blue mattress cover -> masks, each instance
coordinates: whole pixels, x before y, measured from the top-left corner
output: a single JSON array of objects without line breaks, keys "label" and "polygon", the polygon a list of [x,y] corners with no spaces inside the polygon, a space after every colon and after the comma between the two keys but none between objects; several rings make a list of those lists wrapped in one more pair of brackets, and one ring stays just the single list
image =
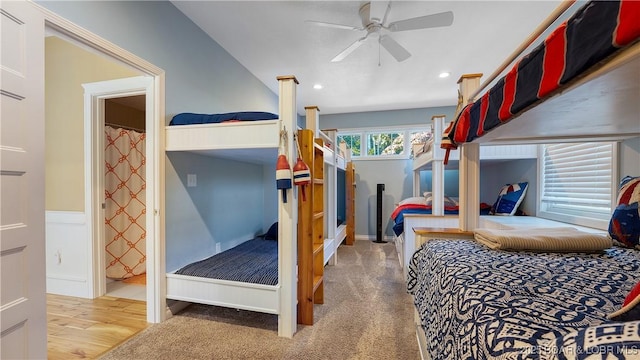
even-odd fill
[{"label": "blue mattress cover", "polygon": [[219,123],[227,121],[249,121],[270,120],[279,119],[278,115],[268,112],[246,111],[244,112],[236,112],[212,114],[182,113],[175,115],[168,125],[185,125],[200,124]]},{"label": "blue mattress cover", "polygon": [[200,261],[195,262],[185,266],[174,273],[176,274],[250,283],[269,285],[276,285],[278,282],[278,241],[274,240],[266,240],[261,238],[257,238],[242,243],[232,248]]}]

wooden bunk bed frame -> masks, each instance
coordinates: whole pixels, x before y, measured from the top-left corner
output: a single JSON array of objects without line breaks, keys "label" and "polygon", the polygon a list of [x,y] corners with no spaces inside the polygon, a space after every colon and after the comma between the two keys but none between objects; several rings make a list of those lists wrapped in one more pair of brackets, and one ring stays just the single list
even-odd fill
[{"label": "wooden bunk bed frame", "polygon": [[[222,306],[274,314],[278,314],[278,336],[291,338],[296,331],[297,283],[297,225],[298,221],[297,204],[297,191],[289,191],[289,202],[283,202],[282,197],[278,196],[278,284],[273,286],[211,279],[167,273],[167,299]],[[281,76],[277,78],[279,83],[279,120],[273,120],[195,125],[167,126],[165,131],[166,141],[166,151],[187,151],[201,154],[241,158],[246,160],[257,161],[276,158],[278,149],[281,129],[287,129],[287,155],[290,162],[295,160],[297,156],[293,138],[294,132],[297,128],[296,97],[296,86],[298,82],[294,76]]]},{"label": "wooden bunk bed frame", "polygon": [[[480,219],[478,206],[468,206],[479,203],[479,167],[481,156],[481,144],[533,144],[574,141],[608,141],[640,137],[640,103],[637,98],[640,91],[640,44],[637,37],[633,42],[553,92],[538,103],[530,106],[509,120],[472,141],[461,144],[459,148],[459,165],[460,176],[466,183],[460,190],[460,214],[453,221],[441,217],[429,226],[444,228],[454,228],[464,233],[468,233],[479,227]],[[463,75],[459,81],[460,89],[464,104],[474,102],[487,87],[517,59],[522,57],[531,44],[547,30],[574,2],[570,1],[560,5],[509,57],[481,86],[479,74]],[[423,359],[429,359],[427,339],[416,315],[416,332]],[[414,236],[411,246],[415,249],[420,245]]]},{"label": "wooden bunk bed frame", "polygon": [[325,261],[324,251],[325,247],[324,220],[325,216],[324,201],[325,194],[324,177],[324,161],[323,140],[314,137],[314,132],[308,129],[298,130],[298,141],[302,158],[309,168],[311,183],[306,190],[306,201],[298,196],[298,311],[297,316],[299,324],[313,325],[314,304],[324,304],[324,284],[323,277]]}]

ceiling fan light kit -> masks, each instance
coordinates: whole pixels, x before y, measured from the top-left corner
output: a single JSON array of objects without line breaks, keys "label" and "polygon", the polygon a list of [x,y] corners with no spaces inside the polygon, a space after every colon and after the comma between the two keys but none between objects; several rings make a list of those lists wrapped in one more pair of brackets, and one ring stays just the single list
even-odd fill
[{"label": "ceiling fan light kit", "polygon": [[[378,37],[378,43],[391,55],[399,62],[406,60],[412,55],[407,49],[386,33],[450,26],[453,22],[453,14],[451,11],[417,17],[396,21],[386,25],[387,17],[391,8],[391,2],[375,1],[372,6],[372,2],[367,2],[362,5],[359,10],[359,15],[361,19],[362,27],[309,20],[305,21],[311,24],[326,27],[355,31],[366,31],[365,35],[356,40],[334,57],[330,62],[340,62],[362,45],[372,34]],[[383,12],[383,17],[379,15]]]}]

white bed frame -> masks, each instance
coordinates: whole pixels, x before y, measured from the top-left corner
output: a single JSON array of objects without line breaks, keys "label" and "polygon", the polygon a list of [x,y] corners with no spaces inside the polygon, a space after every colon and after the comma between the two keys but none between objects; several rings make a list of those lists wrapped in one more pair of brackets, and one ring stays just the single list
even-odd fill
[{"label": "white bed frame", "polygon": [[[282,198],[278,195],[278,284],[273,286],[212,279],[167,273],[167,299],[229,307],[274,314],[278,314],[278,336],[291,338],[296,331],[297,321],[296,311],[297,301],[297,191],[289,191],[289,202],[283,203]],[[287,132],[288,149],[287,158],[291,161],[296,159],[293,135],[297,128],[296,97],[296,86],[298,82],[294,76],[279,76],[279,119],[275,120],[196,125],[167,126],[165,132],[166,151],[187,151],[202,154],[236,158],[244,161],[264,163],[266,161],[273,162],[277,156],[281,129],[286,128]]]},{"label": "white bed frame", "polygon": [[[444,215],[444,190],[445,150],[440,148],[442,134],[446,126],[446,120],[444,115],[437,115],[432,117],[433,141],[429,150],[416,157],[413,162],[413,196],[422,196],[420,185],[420,173],[424,170],[432,170],[432,215],[416,214],[407,214],[404,218],[404,232],[395,239],[396,249],[398,253],[400,264],[406,273],[406,265],[415,250],[414,241],[415,237],[412,230],[415,227],[440,227],[459,228],[458,215]],[[484,146],[480,147],[480,161],[485,162],[522,159],[536,159],[538,155],[537,145],[531,144],[515,144],[513,145],[506,145]],[[449,157],[446,169],[458,169],[460,151],[452,150]],[[461,191],[464,186],[461,182]]]},{"label": "white bed frame", "polygon": [[[460,177],[466,181],[466,186],[461,186],[458,226],[461,230],[470,231],[480,227],[507,228],[514,226],[540,226],[542,221],[545,227],[557,222],[532,217],[528,219],[521,217],[516,219],[511,217],[486,219],[479,216],[478,206],[467,206],[479,203],[479,165],[481,157],[481,144],[532,144],[573,141],[608,141],[632,138],[640,136],[640,123],[637,118],[640,113],[640,103],[637,98],[640,91],[640,42],[633,45],[615,55],[599,68],[575,80],[556,94],[524,112],[508,122],[469,143],[462,144],[459,151],[459,163]],[[462,77],[459,83],[464,105],[470,103],[517,59],[527,51],[528,47],[572,4],[568,2],[560,5],[512,55],[480,86],[479,73]],[[428,359],[426,337],[417,319],[417,335],[423,360]],[[405,218],[405,230],[411,226],[412,217],[409,217],[409,226]],[[414,236],[411,244],[414,249],[418,246]],[[405,231],[405,243],[409,243],[408,232]]]},{"label": "white bed frame", "polygon": [[333,265],[337,265],[337,248],[345,241],[346,235],[346,222],[336,227],[337,219],[337,173],[338,169],[345,170],[347,161],[350,161],[350,153],[344,153],[337,145],[337,130],[319,130],[318,133],[325,143],[324,150],[324,156],[326,180],[325,203],[326,201],[325,234],[326,234],[324,254],[325,258],[325,264]]}]

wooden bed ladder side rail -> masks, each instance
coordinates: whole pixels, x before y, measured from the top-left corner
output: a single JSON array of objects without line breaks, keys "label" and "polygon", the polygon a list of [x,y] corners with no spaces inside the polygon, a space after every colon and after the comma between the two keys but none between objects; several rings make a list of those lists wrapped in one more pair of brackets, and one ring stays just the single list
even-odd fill
[{"label": "wooden bed ladder side rail", "polygon": [[355,207],[356,185],[355,167],[353,161],[349,161],[346,166],[345,180],[346,184],[346,234],[345,245],[353,245],[355,240]]},{"label": "wooden bed ladder side rail", "polygon": [[[313,213],[312,201],[313,197],[311,193],[313,184],[306,186],[306,202],[299,195],[298,202],[298,270],[298,300],[297,323],[308,325],[313,325],[313,241],[312,237]],[[298,141],[302,158],[309,168],[311,175],[313,180],[313,154],[314,150],[313,141],[314,135],[312,130],[305,129],[298,131]]]},{"label": "wooden bed ladder side rail", "polygon": [[306,193],[305,200],[298,196],[298,300],[297,323],[313,326],[313,305],[323,303],[324,240],[324,167],[323,144],[322,139],[316,139],[313,131],[309,129],[298,130],[298,140],[301,158],[309,167],[311,182],[305,189]]},{"label": "wooden bed ladder side rail", "polygon": [[[290,195],[288,202],[284,202],[281,196],[278,196],[278,237],[279,241],[278,252],[279,305],[278,324],[278,336],[292,338],[297,328],[296,316],[297,286],[296,268],[297,258],[297,226],[298,218],[297,191],[289,191]],[[294,133],[297,128],[296,91],[297,80],[294,75],[277,76],[279,87],[279,113],[281,130],[287,129],[286,140],[288,144],[286,154],[292,169],[295,163],[291,164],[296,158],[296,149],[294,145]]]}]

